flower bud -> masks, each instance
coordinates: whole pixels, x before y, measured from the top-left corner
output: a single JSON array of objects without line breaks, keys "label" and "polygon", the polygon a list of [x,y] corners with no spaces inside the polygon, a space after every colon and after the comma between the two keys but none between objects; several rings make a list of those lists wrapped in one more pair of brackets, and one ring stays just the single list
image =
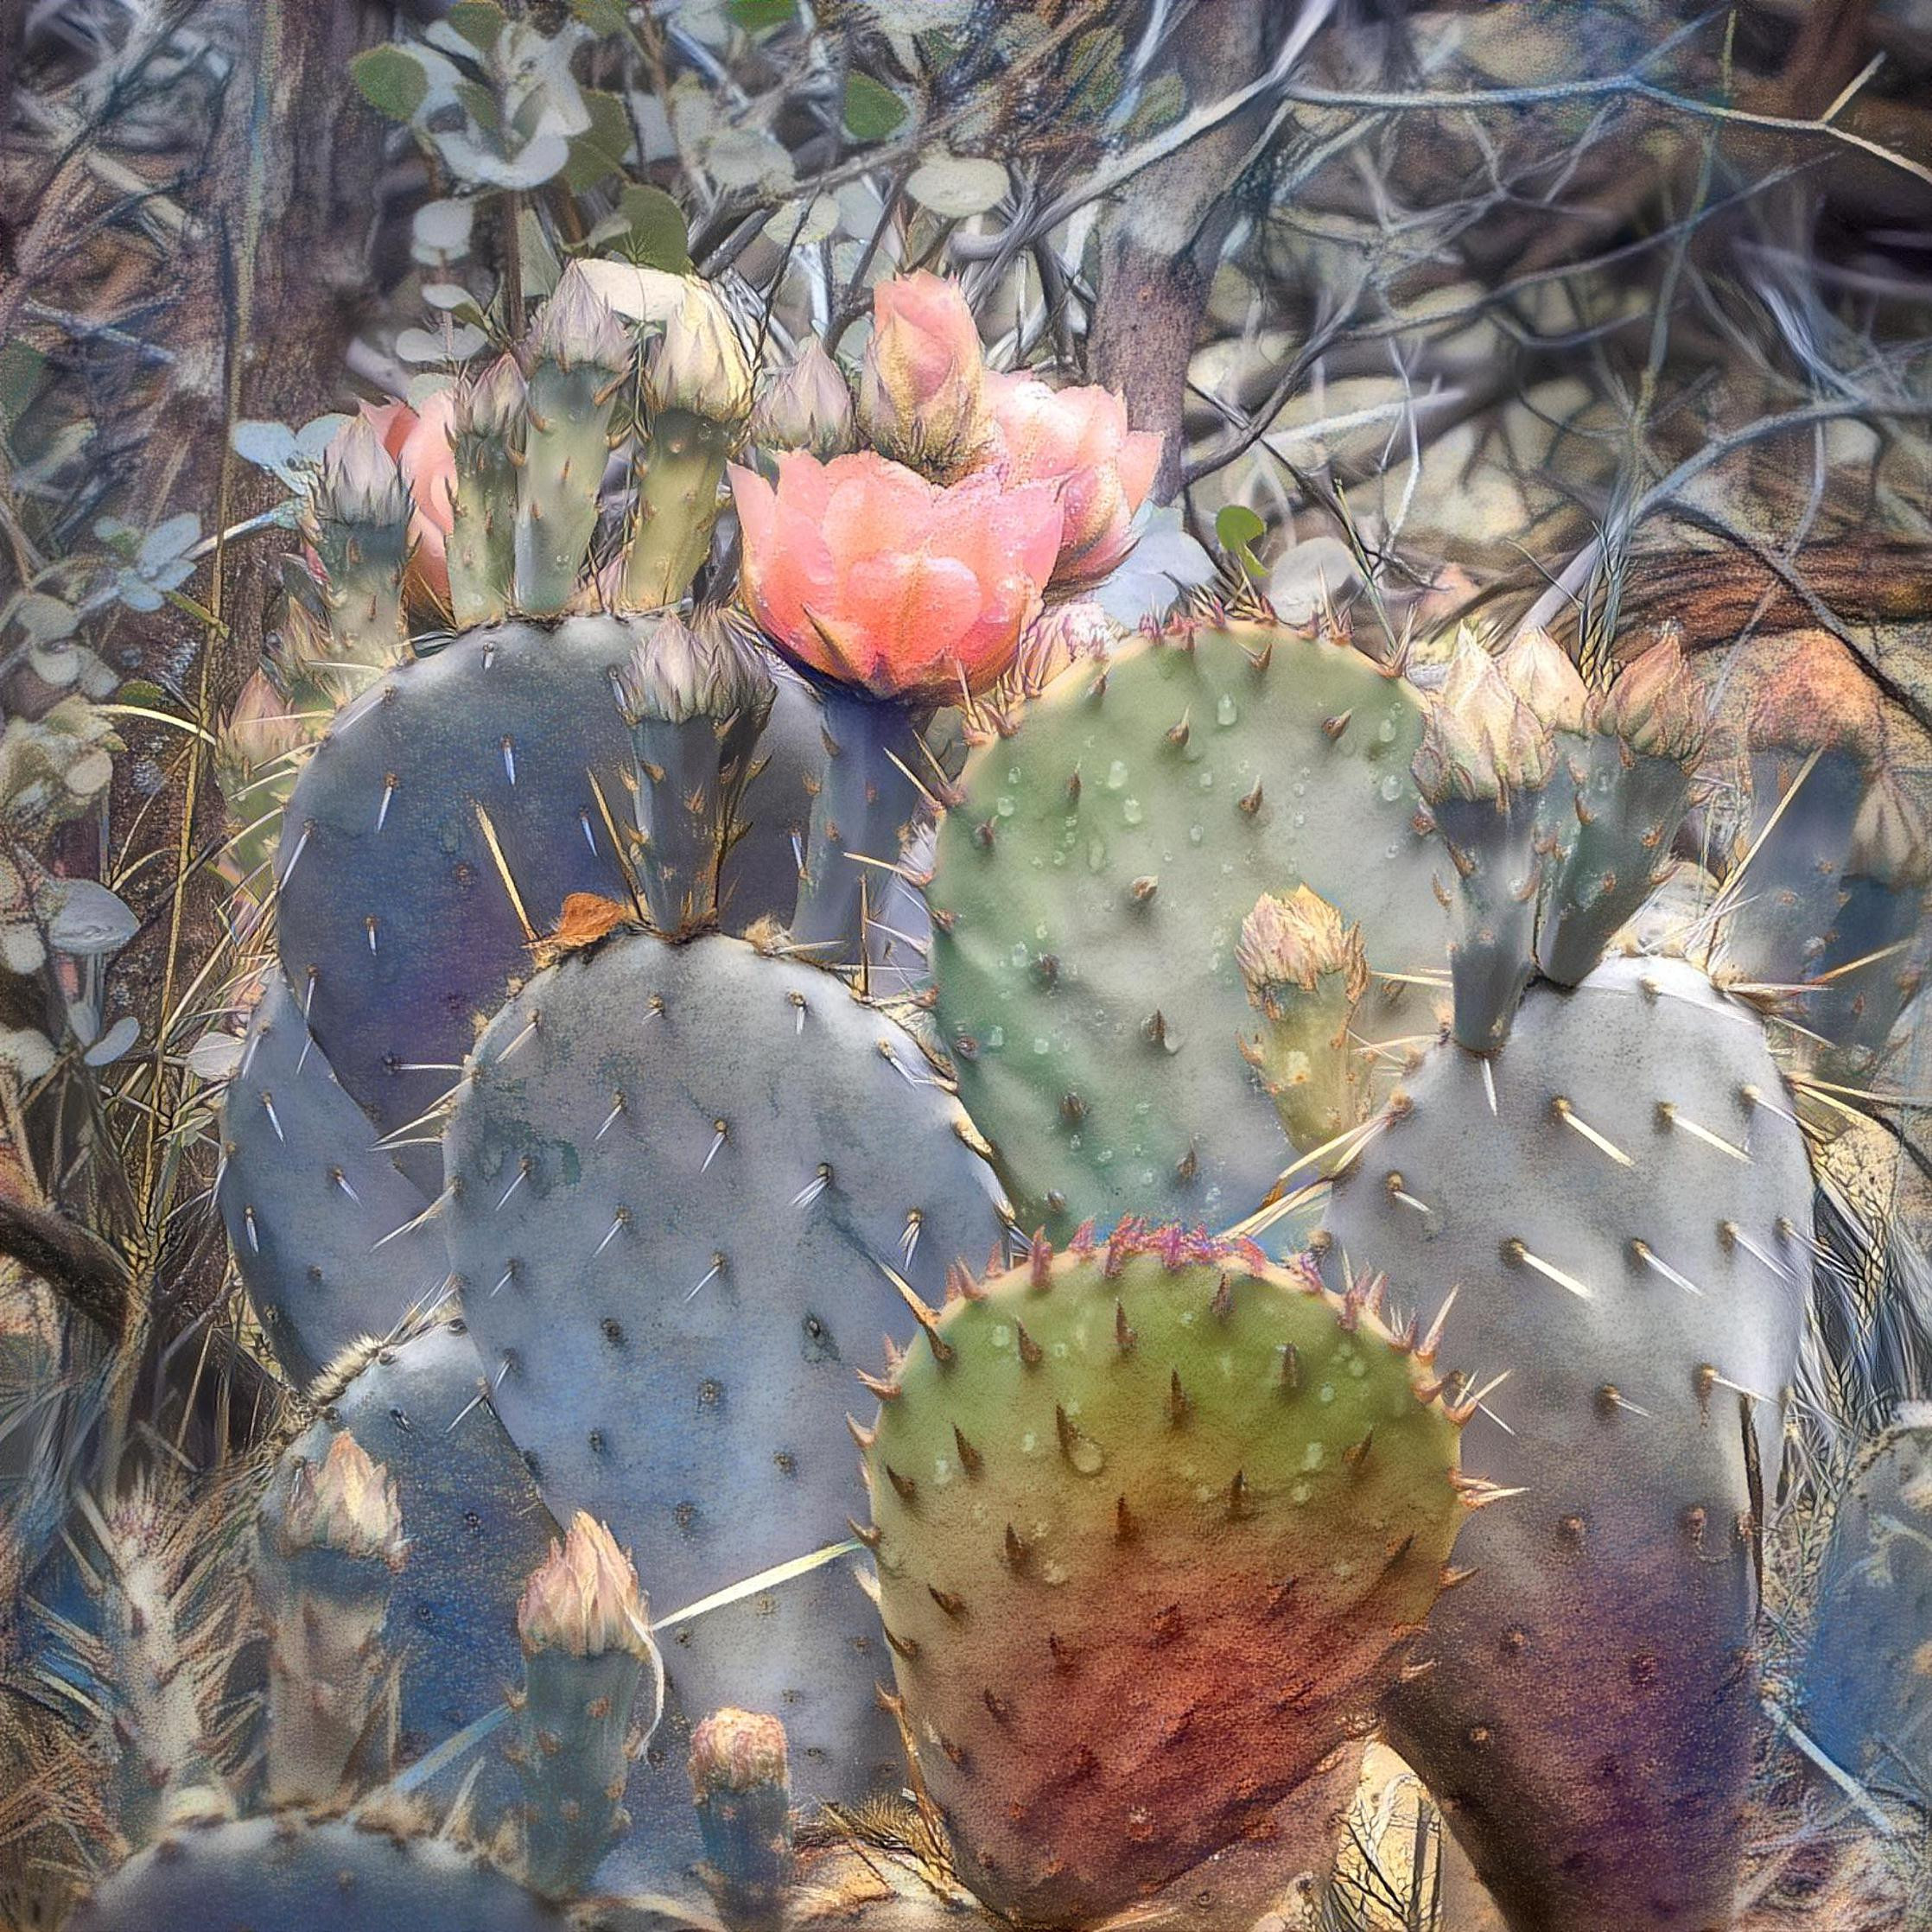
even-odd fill
[{"label": "flower bud", "polygon": [[727,620],[702,614],[691,624],[668,612],[651,625],[614,679],[619,704],[628,725],[649,717],[678,724],[699,715],[725,720],[771,702],[772,687],[769,669],[753,645]]},{"label": "flower bud", "polygon": [[958,284],[924,271],[880,283],[874,290],[873,333],[863,356],[856,416],[864,436],[880,454],[944,480],[969,467],[987,435],[983,353],[976,323]]},{"label": "flower bud", "polygon": [[1709,721],[1708,703],[1703,687],[1688,664],[1675,627],[1640,657],[1627,664],[1616,677],[1598,709],[1597,729],[1622,738],[1638,754],[1671,759],[1687,766],[1695,762],[1704,745]]},{"label": "flower bud", "polygon": [[692,1732],[688,1764],[695,1794],[700,1798],[716,1791],[742,1792],[759,1786],[785,1785],[788,1778],[787,1737],[782,1721],[772,1716],[725,1707],[705,1718]]},{"label": "flower bud", "polygon": [[647,399],[653,411],[682,410],[711,422],[734,427],[742,423],[751,412],[753,380],[750,364],[729,313],[712,287],[693,276],[684,282],[679,302],[665,317],[662,335],[651,347],[646,374]]},{"label": "flower bud", "polygon": [[582,365],[601,368],[614,377],[626,372],[632,364],[632,339],[628,329],[575,262],[566,266],[537,322],[531,344],[535,355],[568,371]]},{"label": "flower bud", "polygon": [[1519,633],[1495,660],[1502,675],[1537,719],[1553,732],[1579,734],[1586,728],[1590,692],[1567,653],[1540,627]]},{"label": "flower bud", "polygon": [[769,451],[805,450],[823,459],[843,453],[854,447],[855,411],[851,391],[843,374],[817,338],[808,338],[786,367],[766,381],[751,416],[749,440]]},{"label": "flower bud", "polygon": [[306,1548],[333,1550],[354,1558],[379,1558],[392,1570],[402,1568],[406,1550],[396,1484],[384,1465],[372,1462],[353,1437],[346,1432],[337,1435],[321,1465],[302,1464],[296,1469],[279,1529],[279,1541],[284,1555]]},{"label": "flower bud", "polygon": [[480,372],[460,380],[454,394],[452,426],[454,435],[498,442],[509,439],[521,422],[525,405],[526,384],[516,358],[505,353]]},{"label": "flower bud", "polygon": [[1337,909],[1303,884],[1289,895],[1263,894],[1243,920],[1236,946],[1236,959],[1252,1003],[1272,1020],[1286,1016],[1286,996],[1292,988],[1312,993],[1324,976],[1342,974],[1348,999],[1357,1001],[1367,989],[1369,975],[1360,927],[1344,925]]},{"label": "flower bud", "polygon": [[1424,797],[1435,804],[1449,797],[1500,799],[1518,790],[1541,788],[1548,780],[1555,760],[1553,734],[1510,686],[1497,662],[1466,626],[1459,640],[1442,691],[1429,713],[1413,768]]},{"label": "flower bud", "polygon": [[410,495],[397,461],[385,448],[377,427],[359,414],[335,433],[323,451],[312,499],[316,513],[334,522],[354,525],[404,525],[410,517]]},{"label": "flower bud", "polygon": [[584,1512],[578,1511],[562,1546],[552,1541],[550,1557],[531,1574],[518,1609],[518,1636],[527,1654],[550,1649],[588,1658],[622,1649],[642,1659],[650,1654],[646,1606],[632,1561],[618,1546],[607,1528]]}]

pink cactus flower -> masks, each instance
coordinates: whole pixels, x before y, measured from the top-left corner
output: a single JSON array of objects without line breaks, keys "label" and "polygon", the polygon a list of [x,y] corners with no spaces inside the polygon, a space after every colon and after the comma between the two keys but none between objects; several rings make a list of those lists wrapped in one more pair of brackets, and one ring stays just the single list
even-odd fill
[{"label": "pink cactus flower", "polygon": [[946,480],[976,464],[986,438],[983,352],[973,315],[958,284],[923,271],[879,283],[874,290],[874,329],[862,359],[856,412],[863,436],[884,454]]},{"label": "pink cactus flower", "polygon": [[410,532],[414,548],[405,588],[411,604],[448,611],[450,594],[445,543],[453,527],[455,476],[450,429],[454,391],[443,389],[427,398],[420,410],[403,402],[362,405],[362,413],[376,429],[386,450],[397,461],[411,494],[413,507]]},{"label": "pink cactus flower", "polygon": [[1010,668],[1026,626],[1038,613],[1061,540],[1061,512],[1051,486],[1008,484],[988,473],[942,487],[870,451],[820,461],[796,451],[777,456],[777,487],[751,470],[734,466],[731,476],[743,538],[742,588],[747,603],[773,640],[801,665],[880,696],[938,704],[983,692]]},{"label": "pink cactus flower", "polygon": [[1058,486],[1064,517],[1061,551],[1051,581],[1054,590],[1071,591],[1090,588],[1109,575],[1133,549],[1132,520],[1151,489],[1161,456],[1161,438],[1155,433],[1131,430],[1122,397],[1098,385],[1054,389],[1033,376],[988,373],[984,381],[991,419],[990,467],[1014,483],[1046,482]]}]

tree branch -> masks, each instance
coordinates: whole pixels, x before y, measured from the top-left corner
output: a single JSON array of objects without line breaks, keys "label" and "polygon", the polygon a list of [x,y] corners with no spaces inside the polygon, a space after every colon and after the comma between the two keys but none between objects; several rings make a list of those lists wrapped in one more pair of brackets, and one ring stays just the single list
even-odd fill
[{"label": "tree branch", "polygon": [[[1266,58],[1270,22],[1281,11],[1268,0],[1199,0],[1176,30],[1175,69],[1185,86],[1192,111],[1176,127],[1134,152],[1132,177],[1120,177],[1122,191],[1102,220],[1096,307],[1087,344],[1095,378],[1129,397],[1136,425],[1163,435],[1163,455],[1153,495],[1168,501],[1181,486],[1185,456],[1183,418],[1187,370],[1232,213],[1230,193],[1297,50],[1333,9],[1333,0],[1308,0],[1275,60]],[[1043,229],[1059,218],[1058,203],[1039,218]],[[1077,192],[1083,201],[1099,190],[1084,182]]]},{"label": "tree branch", "polygon": [[65,1217],[57,1210],[31,1205],[0,1190],[0,1252],[17,1261],[111,1339],[118,1339],[125,1325],[129,1287],[127,1266],[117,1251],[83,1226]]}]

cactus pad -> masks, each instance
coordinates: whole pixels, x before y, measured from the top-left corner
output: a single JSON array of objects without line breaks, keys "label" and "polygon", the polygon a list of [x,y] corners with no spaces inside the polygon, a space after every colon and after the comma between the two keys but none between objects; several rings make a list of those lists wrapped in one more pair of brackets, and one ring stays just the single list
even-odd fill
[{"label": "cactus pad", "polygon": [[1108,1245],[1033,1259],[952,1300],[899,1367],[866,1452],[884,1617],[901,1692],[931,1788],[948,1814],[962,1878],[996,1909],[1026,1924],[1082,1924],[1127,1903],[1256,1828],[1373,1713],[1408,1637],[1433,1600],[1459,1522],[1456,1425],[1430,1394],[1424,1368],[1362,1302],[1325,1296],[1311,1270],[1273,1268],[1255,1248],[1126,1223]]},{"label": "cactus pad", "polygon": [[[1235,957],[1242,923],[1262,894],[1308,884],[1362,929],[1373,971],[1439,969],[1447,925],[1430,888],[1441,854],[1412,823],[1419,803],[1409,767],[1421,734],[1417,694],[1350,648],[1239,624],[1144,645],[1090,682],[1084,669],[1069,674],[1032,708],[1016,735],[985,745],[968,763],[961,801],[942,825],[931,888],[941,1039],[956,1060],[963,1098],[991,1141],[1027,1227],[1042,1222],[1057,1237],[1083,1219],[1137,1212],[1229,1224],[1254,1206],[1293,1154],[1240,1045],[1255,1018]],[[1363,1030],[1396,1032],[1379,992],[1364,1003]]]},{"label": "cactus pad", "polygon": [[423,1194],[375,1144],[377,1131],[334,1077],[284,978],[271,971],[223,1107],[224,1163],[217,1195],[238,1264],[258,1318],[281,1362],[296,1381],[306,1382],[359,1336],[390,1333],[415,1308],[437,1300],[448,1268],[435,1229],[411,1225],[427,1204]]},{"label": "cactus pad", "polygon": [[[963,1115],[912,1038],[819,969],[716,936],[675,947],[634,931],[563,960],[513,998],[482,1037],[447,1134],[448,1244],[499,1409],[555,1511],[589,1510],[631,1549],[659,1616],[842,1540],[862,1502],[842,1420],[855,1364],[912,1321],[892,1274],[932,1294],[955,1258],[982,1257],[1003,1238],[998,1192]],[[785,1713],[800,1785],[817,1794],[863,1788],[897,1751],[871,1697],[885,1664],[871,1609],[842,1562],[664,1633],[665,1665],[685,1711],[699,1714],[734,1697]]]},{"label": "cactus pad", "polygon": [[415,1932],[563,1932],[568,1922],[509,1878],[443,1840],[285,1814],[177,1829],[120,1867],[85,1900],[67,1922],[73,1932],[167,1932],[197,1925],[232,1932],[371,1932],[373,1928],[408,1925]]},{"label": "cactus pad", "polygon": [[1454,1556],[1473,1576],[1439,1603],[1418,1654],[1435,1665],[1395,1694],[1392,1740],[1428,1783],[1512,1923],[1548,1929],[1695,1928],[1728,1922],[1757,1706],[1752,1665],[1758,1511],[1779,1468],[1783,1397],[1795,1373],[1806,1284],[1811,1185],[1805,1149],[1757,1015],[1681,961],[1658,958],[1605,963],[1573,991],[1534,988],[1490,1066],[1449,1044],[1431,1052],[1330,1204],[1331,1267],[1373,1262],[1406,1300],[1458,1290],[1440,1351],[1445,1369],[1484,1379],[1507,1371],[1465,1433],[1465,1464],[1472,1474],[1525,1492],[1467,1524]]}]

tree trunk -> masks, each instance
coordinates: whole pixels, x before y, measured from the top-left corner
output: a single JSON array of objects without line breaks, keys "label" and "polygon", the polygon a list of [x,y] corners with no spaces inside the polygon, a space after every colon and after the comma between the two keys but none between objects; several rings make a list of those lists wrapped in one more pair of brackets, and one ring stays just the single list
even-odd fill
[{"label": "tree trunk", "polygon": [[[1153,495],[1167,502],[1178,493],[1185,455],[1182,425],[1187,369],[1234,210],[1230,190],[1268,110],[1258,103],[1132,177],[1101,221],[1096,302],[1087,346],[1092,375],[1128,397],[1136,427],[1162,434],[1163,454]],[[1258,77],[1267,66],[1269,21],[1288,11],[1268,0],[1198,0],[1173,31],[1173,68],[1183,82],[1190,111],[1211,104]]]}]

